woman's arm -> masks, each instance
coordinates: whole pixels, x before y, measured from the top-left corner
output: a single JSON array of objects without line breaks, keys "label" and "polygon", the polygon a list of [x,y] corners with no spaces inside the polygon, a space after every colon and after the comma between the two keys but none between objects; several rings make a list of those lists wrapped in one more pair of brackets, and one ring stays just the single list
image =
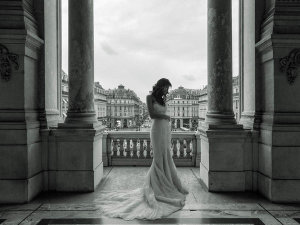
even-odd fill
[{"label": "woman's arm", "polygon": [[154,98],[150,95],[147,95],[146,100],[149,114],[152,119],[165,119],[170,120],[170,116],[163,114],[158,113],[154,111],[152,98]]}]

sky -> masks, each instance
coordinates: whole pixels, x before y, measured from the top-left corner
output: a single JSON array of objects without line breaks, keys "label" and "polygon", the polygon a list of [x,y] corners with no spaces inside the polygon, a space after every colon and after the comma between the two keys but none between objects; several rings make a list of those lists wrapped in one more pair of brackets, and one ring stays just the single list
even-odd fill
[{"label": "sky", "polygon": [[[117,88],[119,84],[123,84],[127,88],[135,91],[143,102],[157,80],[163,77],[167,78],[171,81],[173,90],[181,86],[191,89],[200,89],[207,84],[207,0],[94,0],[94,80],[100,82],[104,89],[110,89]],[[62,69],[68,73],[68,0],[62,0]],[[233,76],[238,75],[238,0],[232,0],[233,42]]]}]

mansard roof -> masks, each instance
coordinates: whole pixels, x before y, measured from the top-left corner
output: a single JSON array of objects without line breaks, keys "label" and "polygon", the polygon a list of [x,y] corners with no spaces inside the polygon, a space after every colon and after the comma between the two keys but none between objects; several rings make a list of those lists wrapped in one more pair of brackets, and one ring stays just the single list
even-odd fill
[{"label": "mansard roof", "polygon": [[119,88],[111,89],[109,89],[108,92],[108,98],[121,99],[133,99],[137,101],[140,101],[139,97],[138,97],[134,91],[129,89],[125,89],[125,86],[121,84],[117,87]]},{"label": "mansard roof", "polygon": [[189,89],[182,87],[184,86],[179,86],[178,88],[171,91],[170,92],[169,97],[170,95],[170,99],[174,99],[178,98],[183,99],[197,99],[199,97],[201,90],[199,89]]}]

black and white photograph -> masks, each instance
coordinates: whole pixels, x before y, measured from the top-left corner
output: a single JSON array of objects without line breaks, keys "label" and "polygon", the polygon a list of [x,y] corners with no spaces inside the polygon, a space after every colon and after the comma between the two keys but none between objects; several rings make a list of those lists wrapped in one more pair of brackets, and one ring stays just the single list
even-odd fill
[{"label": "black and white photograph", "polygon": [[235,225],[300,225],[300,0],[0,0],[0,225],[80,225],[124,224]]}]

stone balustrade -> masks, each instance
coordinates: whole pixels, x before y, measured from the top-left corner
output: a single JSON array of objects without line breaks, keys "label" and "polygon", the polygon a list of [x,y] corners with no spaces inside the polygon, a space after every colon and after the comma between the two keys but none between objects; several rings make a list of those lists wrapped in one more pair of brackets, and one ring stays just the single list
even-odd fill
[{"label": "stone balustrade", "polygon": [[[111,131],[104,134],[103,137],[103,161],[105,166],[122,166],[126,165],[137,166],[147,166],[151,165],[153,155],[153,151],[149,132],[125,131]],[[198,134],[194,132],[172,132],[171,142],[169,150],[175,162],[176,166],[199,166],[200,158],[200,138],[197,139]]]}]

